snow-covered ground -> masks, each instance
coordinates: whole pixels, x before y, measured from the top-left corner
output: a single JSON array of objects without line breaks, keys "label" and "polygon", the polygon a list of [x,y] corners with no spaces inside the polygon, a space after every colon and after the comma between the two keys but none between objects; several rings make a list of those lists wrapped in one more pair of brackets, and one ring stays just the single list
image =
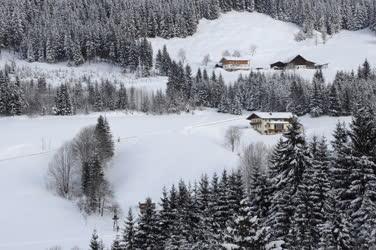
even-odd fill
[{"label": "snow-covered ground", "polygon": [[87,62],[77,67],[67,66],[67,62],[64,62],[52,64],[41,62],[36,62],[30,63],[24,60],[20,60],[16,55],[7,51],[1,51],[0,56],[0,67],[6,64],[10,65],[14,62],[16,64],[17,70],[22,79],[36,79],[41,77],[45,77],[48,84],[54,85],[54,86],[73,81],[85,82],[89,79],[93,82],[98,82],[108,80],[116,84],[123,84],[127,87],[133,87],[141,89],[154,90],[165,89],[167,80],[167,77],[157,77],[139,78],[135,76],[135,74],[124,73],[121,67],[111,64],[103,62]]},{"label": "snow-covered ground", "polygon": [[[23,117],[0,118],[0,249],[43,249],[55,245],[62,245],[65,250],[77,245],[86,250],[92,229],[97,228],[100,235],[108,245],[114,237],[111,218],[83,217],[74,204],[53,195],[45,189],[45,175],[48,164],[55,150],[65,141],[72,139],[81,128],[95,123],[99,114],[92,114],[67,117],[56,117],[50,116],[33,118]],[[237,167],[238,156],[224,146],[224,133],[229,126],[238,126],[242,128],[242,146],[260,140],[272,146],[280,136],[263,136],[250,128],[244,116],[235,116],[217,113],[211,109],[190,114],[156,116],[141,114],[107,113],[115,139],[120,138],[120,142],[116,144],[116,153],[112,167],[107,174],[113,186],[116,198],[124,211],[129,207],[133,207],[148,196],[158,201],[163,185],[170,185],[182,178],[188,181],[196,179],[203,173],[211,174],[216,171]],[[202,20],[195,35],[184,39],[151,39],[155,52],[165,44],[173,57],[178,58],[178,51],[182,48],[186,51],[187,61],[196,70],[201,64],[204,55],[209,54],[213,62],[207,67],[210,72],[214,63],[219,60],[224,50],[239,50],[244,56],[248,55],[252,45],[257,46],[256,55],[250,58],[252,67],[267,67],[272,62],[286,59],[299,54],[319,63],[329,63],[329,68],[324,72],[328,80],[332,80],[336,71],[340,69],[350,70],[355,69],[367,57],[372,65],[376,65],[376,36],[367,30],[354,32],[344,31],[330,38],[326,44],[316,44],[315,39],[296,43],[293,37],[300,29],[295,25],[274,20],[267,16],[256,13],[243,13],[231,12],[214,21]],[[0,66],[7,62],[14,60],[27,77],[46,76],[48,83],[57,84],[72,80],[77,80],[89,77],[94,80],[107,79],[130,86],[149,89],[165,88],[166,78],[137,79],[131,75],[125,75],[120,68],[103,63],[86,63],[79,67],[69,67],[64,64],[29,63],[17,59],[12,55],[3,51],[0,57]],[[329,139],[338,119],[348,122],[352,119],[348,117],[337,118],[323,117],[316,119],[301,117],[307,135],[326,135]],[[225,72],[219,68],[215,70],[222,73],[227,81],[235,80],[241,72]],[[313,72],[308,70],[298,71],[308,79],[312,77]]]},{"label": "snow-covered ground", "polygon": [[[71,117],[58,117],[50,116],[34,118],[20,117],[0,118],[0,195],[2,202],[0,209],[0,249],[43,249],[55,245],[62,245],[66,250],[76,245],[86,250],[93,228],[97,228],[101,237],[103,237],[108,246],[114,237],[111,218],[90,217],[85,219],[71,202],[58,198],[47,191],[45,187],[45,174],[48,163],[53,154],[53,150],[60,146],[64,141],[69,140],[83,127],[95,123],[99,114],[90,114]],[[197,179],[202,173],[212,174],[213,172],[236,167],[238,156],[224,146],[224,133],[229,126],[239,126],[242,130],[242,146],[260,140],[272,146],[280,136],[269,136],[261,135],[249,127],[248,123],[245,119],[246,115],[238,116],[217,113],[209,109],[191,114],[155,116],[140,114],[106,113],[115,139],[120,138],[120,142],[116,144],[116,153],[112,167],[107,174],[113,186],[116,198],[123,210],[136,206],[138,202],[149,196],[157,201],[164,185],[168,186],[176,182],[181,178],[188,181]],[[301,120],[309,137],[314,134],[330,136],[338,119],[349,122],[350,117],[335,118],[325,117],[314,119],[305,116]],[[46,153],[22,158],[17,157],[27,154],[36,153],[45,150],[52,150]]]},{"label": "snow-covered ground", "polygon": [[[179,50],[184,49],[186,53],[187,61],[195,71],[198,67],[202,67],[203,56],[209,54],[212,61],[207,68],[211,72],[214,65],[221,59],[223,51],[227,50],[231,53],[235,50],[241,51],[242,56],[251,58],[251,67],[254,69],[260,67],[268,69],[270,64],[279,61],[285,61],[300,54],[307,59],[320,64],[330,63],[328,69],[323,71],[328,81],[333,80],[337,70],[355,70],[367,57],[372,65],[376,65],[376,34],[368,30],[355,31],[343,31],[333,36],[324,45],[319,34],[317,45],[315,38],[300,42],[294,40],[295,35],[300,29],[297,25],[276,20],[264,14],[233,11],[223,15],[219,19],[211,21],[207,20],[201,20],[196,33],[192,36],[184,39],[180,38],[167,39],[157,38],[151,40],[155,52],[165,44],[173,58],[178,58]],[[217,73],[221,72],[227,81],[235,81],[240,73],[247,74],[247,71],[239,72],[227,72],[221,69],[216,69]],[[310,80],[314,74],[314,70],[298,70],[297,73]],[[251,57],[251,46],[256,46],[256,53]]]}]

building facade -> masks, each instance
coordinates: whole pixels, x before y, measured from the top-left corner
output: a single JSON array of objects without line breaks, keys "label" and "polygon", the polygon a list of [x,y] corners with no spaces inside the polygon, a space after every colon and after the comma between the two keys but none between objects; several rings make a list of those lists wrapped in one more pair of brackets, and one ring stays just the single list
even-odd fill
[{"label": "building facade", "polygon": [[225,70],[229,71],[244,70],[250,70],[250,60],[246,58],[234,57],[223,57],[220,61],[219,65]]},{"label": "building facade", "polygon": [[328,64],[324,64],[320,65],[306,59],[300,55],[298,55],[292,59],[287,61],[288,62],[283,62],[279,61],[270,65],[271,69],[279,70],[298,69],[319,69],[324,68],[328,66]]},{"label": "building facade", "polygon": [[273,113],[263,112],[254,112],[246,119],[250,121],[250,125],[257,131],[262,134],[269,135],[275,135],[273,134],[283,133],[287,131],[291,123],[291,121],[294,116],[292,113],[286,112],[277,112]]}]

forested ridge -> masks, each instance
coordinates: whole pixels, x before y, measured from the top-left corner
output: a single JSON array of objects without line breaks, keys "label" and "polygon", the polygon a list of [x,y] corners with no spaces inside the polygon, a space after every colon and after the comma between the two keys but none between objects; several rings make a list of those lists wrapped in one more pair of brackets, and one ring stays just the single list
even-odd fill
[{"label": "forested ridge", "polygon": [[300,116],[309,114],[313,117],[318,117],[323,115],[338,116],[346,116],[353,115],[359,106],[368,106],[375,110],[376,96],[376,74],[367,60],[358,68],[357,72],[350,72],[338,71],[333,82],[327,84],[321,71],[317,71],[311,81],[306,81],[297,75],[286,72],[280,72],[273,74],[267,74],[260,72],[251,72],[245,76],[241,76],[234,84],[225,84],[221,75],[214,72],[209,75],[206,69],[199,69],[194,75],[190,66],[171,60],[166,47],[162,51],[158,51],[155,66],[156,72],[163,76],[168,76],[166,91],[147,91],[117,84],[108,80],[94,81],[87,79],[83,82],[79,81],[70,81],[55,87],[48,84],[45,78],[32,79],[21,74],[15,64],[5,66],[0,72],[0,115],[71,115],[83,113],[119,110],[127,112],[139,111],[151,114],[157,114],[187,112],[205,107],[214,108],[219,112],[240,115],[244,110],[249,111],[283,112],[288,111]]},{"label": "forested ridge", "polygon": [[136,58],[140,57],[137,47],[141,43],[140,38],[161,36],[165,38],[178,37],[185,37],[195,33],[200,18],[217,19],[221,13],[233,10],[240,11],[256,11],[267,14],[277,19],[295,23],[302,27],[302,32],[309,37],[314,29],[331,35],[342,29],[356,30],[366,28],[376,29],[376,5],[374,0],[321,0],[317,1],[305,0],[160,0],[66,0],[62,1],[50,0],[3,0],[0,7],[0,47],[14,49],[25,59],[29,61],[45,61],[49,62],[64,61],[69,61],[73,64],[77,65],[96,57],[108,60],[121,65],[127,69],[134,71],[141,64]]}]

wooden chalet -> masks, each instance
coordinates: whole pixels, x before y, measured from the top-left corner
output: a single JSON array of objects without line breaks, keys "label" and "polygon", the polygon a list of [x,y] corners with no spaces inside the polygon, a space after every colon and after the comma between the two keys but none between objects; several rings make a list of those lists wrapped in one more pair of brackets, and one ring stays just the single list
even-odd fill
[{"label": "wooden chalet", "polygon": [[[145,202],[139,202],[139,210],[142,215],[146,210],[147,206],[147,203]],[[153,209],[157,208],[156,207],[156,204],[154,203],[151,204]]]},{"label": "wooden chalet", "polygon": [[245,70],[249,70],[250,68],[250,60],[246,58],[236,57],[223,57],[220,61],[218,65],[220,67],[228,71]]}]

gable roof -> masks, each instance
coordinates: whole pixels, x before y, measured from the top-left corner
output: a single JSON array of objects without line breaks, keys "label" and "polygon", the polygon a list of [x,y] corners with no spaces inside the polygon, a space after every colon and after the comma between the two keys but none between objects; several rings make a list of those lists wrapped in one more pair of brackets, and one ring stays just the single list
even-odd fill
[{"label": "gable roof", "polygon": [[284,67],[288,65],[288,64],[299,65],[309,65],[313,66],[317,63],[308,60],[303,57],[304,56],[298,55],[292,58],[289,58],[285,63],[280,61],[279,61],[275,63],[271,64],[271,67]]},{"label": "gable roof", "polygon": [[228,56],[224,56],[226,57],[222,57],[221,62],[224,60],[229,61],[229,60],[234,61],[248,61],[251,59],[244,57],[238,57]]},{"label": "gable roof", "polygon": [[310,64],[315,65],[315,63],[311,61],[306,60],[305,58],[300,55],[298,55],[290,61],[289,64],[302,65]]},{"label": "gable roof", "polygon": [[248,120],[255,119],[253,118],[270,119],[289,119],[294,117],[293,113],[289,112],[254,112],[246,119]]},{"label": "gable roof", "polygon": [[271,63],[271,67],[285,67],[287,64],[280,61],[277,62],[272,64]]}]

